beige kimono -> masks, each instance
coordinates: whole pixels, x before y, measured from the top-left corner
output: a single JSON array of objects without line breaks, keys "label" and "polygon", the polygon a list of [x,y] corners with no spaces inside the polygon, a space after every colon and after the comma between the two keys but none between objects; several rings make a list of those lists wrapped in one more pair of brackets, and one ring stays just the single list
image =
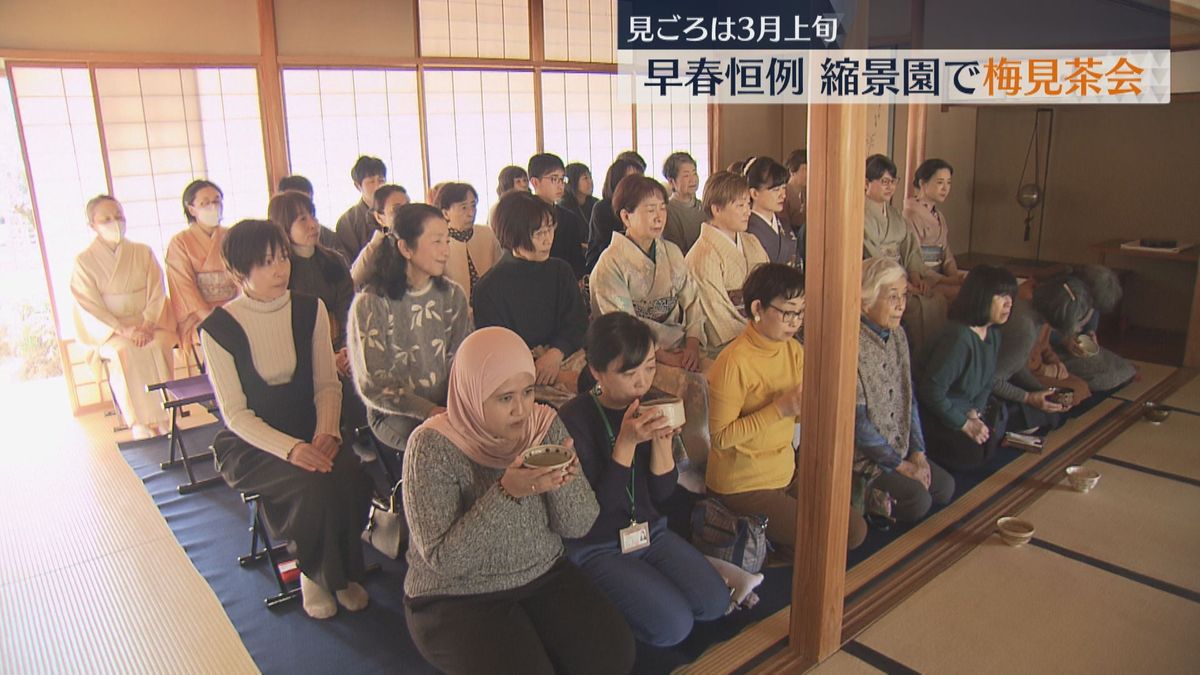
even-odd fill
[{"label": "beige kimono", "polygon": [[948,240],[948,224],[942,211],[938,210],[933,202],[917,197],[909,197],[904,204],[903,217],[916,235],[926,267],[931,271],[939,275],[945,274],[946,268],[956,268],[956,262]]},{"label": "beige kimono", "polygon": [[866,199],[865,204],[864,235],[864,258],[875,257],[887,257],[898,261],[912,275],[920,277],[925,273],[925,265],[921,252],[920,243],[898,210],[888,202],[882,204]]},{"label": "beige kimono", "polygon": [[[867,199],[865,209],[864,234],[864,257],[888,257],[900,263],[910,275],[910,279],[927,277],[927,270],[917,235],[891,203],[880,204]],[[945,296],[934,291],[932,286],[923,295],[911,295],[905,310],[904,320],[908,338],[914,353],[919,353],[925,343],[939,333],[946,319],[948,305]]]},{"label": "beige kimono", "polygon": [[[98,371],[100,358],[108,360],[110,383],[114,395],[128,425],[166,424],[167,417],[158,394],[146,392],[146,386],[172,379],[172,349],[176,341],[176,321],[163,289],[163,272],[150,248],[143,244],[125,241],[112,250],[98,238],[76,258],[70,288],[75,301],[73,314],[76,333],[82,343],[92,348],[89,360]],[[153,342],[137,348],[132,341],[116,333],[119,328],[139,326],[150,323],[155,328]]]},{"label": "beige kimono", "polygon": [[450,254],[445,273],[446,277],[458,283],[466,293],[469,308],[474,283],[496,264],[502,254],[502,250],[491,228],[485,225],[474,225],[472,237],[466,243],[451,237]]},{"label": "beige kimono", "polygon": [[[669,350],[682,348],[687,337],[704,341],[703,315],[695,310],[696,288],[688,272],[684,256],[674,243],[662,239],[656,240],[654,261],[623,233],[613,233],[611,243],[600,256],[590,278],[592,317],[619,311],[636,316],[650,327],[660,348]],[[707,384],[703,373],[712,363],[704,358],[700,374],[658,363],[653,386],[684,401],[685,422],[682,439],[689,458],[699,466],[704,466],[709,446]]]},{"label": "beige kimono", "polygon": [[168,246],[165,259],[167,283],[174,312],[179,324],[180,345],[198,344],[198,338],[195,327],[213,310],[237,296],[239,288],[234,278],[226,269],[221,253],[221,245],[227,230],[219,226],[209,234],[197,223],[192,223],[188,228],[173,237]]},{"label": "beige kimono", "polygon": [[741,289],[748,274],[757,266],[768,262],[768,256],[756,237],[743,233],[737,234],[737,242],[705,222],[699,238],[686,257],[686,265],[696,287],[696,300],[694,308],[685,308],[685,312],[698,311],[703,318],[704,335],[702,342],[710,358],[714,358],[724,347],[741,333],[746,323],[741,298]]}]

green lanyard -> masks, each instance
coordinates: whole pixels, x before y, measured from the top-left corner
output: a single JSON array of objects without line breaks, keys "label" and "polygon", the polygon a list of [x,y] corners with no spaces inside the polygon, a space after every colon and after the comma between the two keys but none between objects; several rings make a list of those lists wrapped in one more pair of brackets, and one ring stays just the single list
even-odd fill
[{"label": "green lanyard", "polygon": [[[615,435],[604,409],[595,393],[591,392],[590,394],[605,428],[609,443],[610,451],[610,455],[615,449]],[[630,504],[631,520],[631,525],[636,524],[635,479],[635,471],[636,451],[630,466],[631,473],[630,482],[626,489]]]}]

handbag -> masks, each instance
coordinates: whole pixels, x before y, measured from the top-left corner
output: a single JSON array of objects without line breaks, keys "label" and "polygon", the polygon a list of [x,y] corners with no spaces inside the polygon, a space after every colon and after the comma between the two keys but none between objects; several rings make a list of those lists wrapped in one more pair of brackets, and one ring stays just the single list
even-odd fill
[{"label": "handbag", "polygon": [[707,498],[698,502],[692,510],[692,543],[701,553],[733,564],[752,574],[758,573],[765,563],[770,546],[766,537],[767,517],[762,515],[742,516],[733,513],[717,499]]},{"label": "handbag", "polygon": [[387,504],[377,497],[372,499],[368,523],[361,535],[362,540],[370,545],[392,560],[399,558],[408,533],[404,514],[396,508],[396,496],[401,484],[397,483],[393,488]]}]

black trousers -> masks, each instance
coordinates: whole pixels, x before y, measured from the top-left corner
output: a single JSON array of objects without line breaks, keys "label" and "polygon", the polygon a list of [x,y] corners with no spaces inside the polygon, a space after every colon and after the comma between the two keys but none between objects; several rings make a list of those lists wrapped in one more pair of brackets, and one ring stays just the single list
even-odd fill
[{"label": "black trousers", "polygon": [[618,610],[579,569],[563,558],[551,570],[529,584],[515,589],[478,595],[405,598],[407,627],[419,651],[434,667],[450,675],[471,674],[551,675],[558,673],[586,675],[620,675],[631,671],[636,649],[630,629]]},{"label": "black trousers", "polygon": [[945,426],[933,415],[923,408],[921,411],[921,420],[929,458],[951,472],[967,471],[980,467],[990,458],[1001,441],[1007,428],[1008,410],[1005,404],[997,399],[991,398],[982,417],[990,432],[987,442],[980,444],[976,443],[960,429],[953,429]]},{"label": "black trousers", "polygon": [[269,530],[278,538],[288,540],[289,552],[296,557],[300,571],[330,592],[345,589],[349,582],[362,581],[364,568],[361,534],[368,519],[371,487],[356,455],[346,447],[336,455],[331,473],[310,472],[249,444],[232,432],[223,429],[213,442],[216,469],[231,487],[239,491],[259,493]]}]

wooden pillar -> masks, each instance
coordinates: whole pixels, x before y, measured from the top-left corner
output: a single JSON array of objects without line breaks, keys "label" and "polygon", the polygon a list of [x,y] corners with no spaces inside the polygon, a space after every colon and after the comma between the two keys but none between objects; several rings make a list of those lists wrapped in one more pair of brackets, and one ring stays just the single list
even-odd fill
[{"label": "wooden pillar", "polygon": [[[765,672],[795,672],[812,667],[841,648],[853,455],[853,430],[860,308],[864,207],[867,105],[821,104],[808,106],[808,206],[806,236],[806,296],[804,398],[801,415],[802,435],[798,458],[798,512],[788,650],[762,664]],[[867,3],[860,3],[859,13],[848,28],[847,48],[864,48],[867,42]]]},{"label": "wooden pillar", "polygon": [[279,180],[290,172],[280,66],[279,65],[275,19],[274,0],[257,0],[259,27],[260,57],[257,72],[265,153],[269,186],[268,192],[273,193]]},{"label": "wooden pillar", "polygon": [[810,667],[840,649],[853,452],[853,427],[859,322],[864,210],[865,105],[811,105],[809,111],[809,203],[807,230],[804,401],[801,418],[803,431],[798,461],[798,513],[789,645],[797,665]]}]

